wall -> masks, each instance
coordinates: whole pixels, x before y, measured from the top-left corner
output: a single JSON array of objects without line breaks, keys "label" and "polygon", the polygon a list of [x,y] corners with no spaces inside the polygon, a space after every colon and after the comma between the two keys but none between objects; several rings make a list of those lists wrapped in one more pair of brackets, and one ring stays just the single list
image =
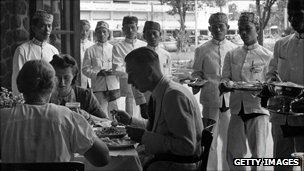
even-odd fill
[{"label": "wall", "polygon": [[[31,36],[30,31],[30,16],[34,13],[35,9],[43,9],[54,14],[53,30],[60,30],[60,14],[59,8],[60,4],[60,0],[0,0],[1,9],[0,13],[1,17],[0,23],[1,29],[1,44],[0,48],[1,52],[0,59],[0,86],[11,89],[11,81],[12,69],[13,57],[16,47],[24,42],[29,40]],[[60,42],[60,36],[56,36],[57,39],[56,42],[51,42],[58,48],[59,52],[61,47]]]},{"label": "wall", "polygon": [[1,52],[0,59],[0,71],[1,69],[0,78],[0,86],[5,87],[10,89],[11,85],[12,63],[13,55],[16,47],[25,41],[29,40],[29,5],[28,0],[0,0],[1,10],[0,12],[1,18],[0,22],[1,26],[1,44],[0,48]]}]

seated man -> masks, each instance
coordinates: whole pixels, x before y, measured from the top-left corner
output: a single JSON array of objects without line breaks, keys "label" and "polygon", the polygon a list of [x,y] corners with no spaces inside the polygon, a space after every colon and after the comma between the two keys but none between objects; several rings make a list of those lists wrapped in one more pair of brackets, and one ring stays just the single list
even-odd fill
[{"label": "seated man", "polygon": [[54,68],[56,72],[57,82],[57,86],[53,92],[51,96],[50,102],[57,104],[64,105],[68,102],[80,102],[80,108],[90,114],[102,118],[108,118],[108,117],[101,107],[99,103],[93,93],[89,90],[81,88],[75,85],[78,72],[77,64],[74,58],[67,54],[62,55],[54,55],[52,60],[50,63]]},{"label": "seated man", "polygon": [[201,144],[203,124],[198,104],[193,94],[181,85],[172,81],[164,77],[161,71],[158,55],[155,51],[147,47],[141,47],[130,52],[125,58],[126,66],[126,71],[128,75],[128,83],[132,85],[142,93],[149,91],[152,93],[149,102],[148,122],[132,117],[127,113],[123,111],[117,111],[116,117],[118,121],[136,127],[127,127],[127,132],[132,140],[142,143],[145,147],[146,152],[154,156],[154,162],[148,166],[144,165],[149,170],[197,170],[200,164]]},{"label": "seated man", "polygon": [[0,116],[1,130],[0,142],[1,158],[2,162],[14,163],[23,162],[69,162],[73,157],[73,153],[78,153],[84,155],[88,160],[92,164],[99,167],[108,164],[109,160],[109,150],[104,142],[97,138],[92,128],[82,116],[72,111],[65,107],[49,103],[51,93],[55,84],[55,72],[52,66],[47,62],[43,60],[31,60],[24,64],[17,77],[17,85],[19,92],[22,92],[26,103],[17,105],[11,108],[4,108],[0,109],[1,117]]}]

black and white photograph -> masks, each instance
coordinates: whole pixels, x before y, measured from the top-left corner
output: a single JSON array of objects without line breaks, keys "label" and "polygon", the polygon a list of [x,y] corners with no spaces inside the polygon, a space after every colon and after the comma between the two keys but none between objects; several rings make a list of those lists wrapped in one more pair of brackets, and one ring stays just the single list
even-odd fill
[{"label": "black and white photograph", "polygon": [[1,35],[0,58],[0,171],[304,171],[304,0],[0,0],[0,31]]}]

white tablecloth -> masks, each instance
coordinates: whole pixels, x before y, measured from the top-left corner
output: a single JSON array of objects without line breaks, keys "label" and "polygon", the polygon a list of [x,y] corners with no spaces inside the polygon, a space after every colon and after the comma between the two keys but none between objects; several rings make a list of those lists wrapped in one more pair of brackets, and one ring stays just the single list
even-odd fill
[{"label": "white tablecloth", "polygon": [[110,153],[111,159],[109,164],[103,167],[96,167],[89,163],[89,161],[85,159],[85,157],[81,155],[77,154],[75,154],[74,159],[74,161],[79,161],[84,163],[85,165],[85,171],[142,171],[142,169],[138,155],[138,154],[135,149],[136,148],[127,148],[129,149],[110,150]]}]

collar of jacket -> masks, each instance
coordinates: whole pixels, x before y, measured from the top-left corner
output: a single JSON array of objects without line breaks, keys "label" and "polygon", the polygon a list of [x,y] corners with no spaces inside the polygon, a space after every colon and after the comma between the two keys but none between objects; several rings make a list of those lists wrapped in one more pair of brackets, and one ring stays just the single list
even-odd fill
[{"label": "collar of jacket", "polygon": [[166,81],[165,80],[165,78],[163,75],[162,77],[159,81],[156,86],[153,90],[151,94],[152,98],[156,99],[157,95],[157,94],[163,92],[161,91],[162,85],[161,87],[162,82]]},{"label": "collar of jacket", "polygon": [[213,39],[211,40],[213,44],[217,45],[221,45],[225,43],[226,43],[227,40],[225,39],[221,41],[215,40],[217,39]]},{"label": "collar of jacket", "polygon": [[102,42],[97,42],[97,45],[103,47],[105,47],[108,43],[109,42],[100,43]]},{"label": "collar of jacket", "polygon": [[159,45],[155,47],[154,47],[147,45],[147,47],[154,50],[154,51],[158,49],[159,47]]},{"label": "collar of jacket", "polygon": [[40,41],[35,38],[34,39],[33,37],[32,42],[37,45],[42,47],[43,46],[48,42],[45,41],[42,42]]},{"label": "collar of jacket", "polygon": [[132,44],[136,43],[137,39],[136,38],[134,39],[125,38],[125,42]]},{"label": "collar of jacket", "polygon": [[243,47],[243,48],[247,50],[251,50],[255,49],[259,46],[258,42],[257,42],[253,44],[248,46],[244,44]]}]

